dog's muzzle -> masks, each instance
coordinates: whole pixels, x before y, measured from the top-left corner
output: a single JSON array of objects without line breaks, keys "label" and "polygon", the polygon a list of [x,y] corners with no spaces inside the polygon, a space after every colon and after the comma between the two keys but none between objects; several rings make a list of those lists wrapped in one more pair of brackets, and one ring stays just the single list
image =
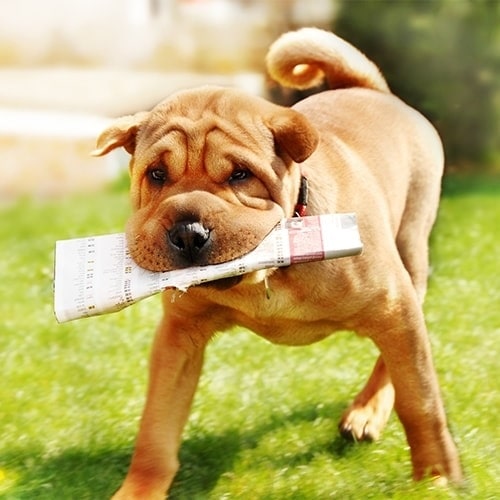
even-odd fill
[{"label": "dog's muzzle", "polygon": [[167,241],[170,247],[175,253],[177,257],[187,265],[199,264],[202,259],[203,252],[209,246],[210,238],[210,230],[206,228],[199,222],[182,221],[175,224],[167,233]]},{"label": "dog's muzzle", "polygon": [[[182,221],[175,224],[167,233],[167,241],[170,247],[174,252],[180,266],[188,267],[194,265],[206,265],[206,255],[209,249],[211,241],[211,231],[198,222]],[[242,276],[233,276],[209,282],[200,284],[201,287],[209,287],[224,290],[232,287],[238,284],[242,280]]]}]

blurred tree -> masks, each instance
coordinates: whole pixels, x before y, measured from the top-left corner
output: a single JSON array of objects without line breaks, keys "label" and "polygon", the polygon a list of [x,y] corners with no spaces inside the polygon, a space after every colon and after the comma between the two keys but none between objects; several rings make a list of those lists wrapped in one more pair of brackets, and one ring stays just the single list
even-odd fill
[{"label": "blurred tree", "polygon": [[500,0],[338,0],[340,9],[333,27],[336,33],[353,43],[380,66],[394,93],[425,114],[439,130],[444,142],[449,164],[464,166],[480,162],[484,168],[500,161]]}]

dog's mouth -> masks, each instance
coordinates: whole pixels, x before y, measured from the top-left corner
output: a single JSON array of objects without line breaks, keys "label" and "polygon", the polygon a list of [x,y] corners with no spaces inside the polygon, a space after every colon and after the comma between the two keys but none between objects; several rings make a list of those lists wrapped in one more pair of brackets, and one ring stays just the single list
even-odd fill
[{"label": "dog's mouth", "polygon": [[196,286],[207,288],[214,288],[218,290],[226,290],[233,287],[240,283],[243,277],[242,275],[237,275],[239,276],[234,276],[220,279],[203,283]]}]

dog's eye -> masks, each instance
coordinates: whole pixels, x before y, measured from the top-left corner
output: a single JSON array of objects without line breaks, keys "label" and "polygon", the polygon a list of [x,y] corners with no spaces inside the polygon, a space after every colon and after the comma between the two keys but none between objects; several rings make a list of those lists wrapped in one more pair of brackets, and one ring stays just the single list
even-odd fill
[{"label": "dog's eye", "polygon": [[166,172],[163,168],[157,167],[153,167],[155,168],[151,168],[148,172],[148,176],[150,180],[156,184],[164,184],[167,178]]},{"label": "dog's eye", "polygon": [[232,175],[228,178],[229,183],[241,182],[251,177],[252,176],[251,172],[248,169],[244,168],[238,168],[233,171]]}]

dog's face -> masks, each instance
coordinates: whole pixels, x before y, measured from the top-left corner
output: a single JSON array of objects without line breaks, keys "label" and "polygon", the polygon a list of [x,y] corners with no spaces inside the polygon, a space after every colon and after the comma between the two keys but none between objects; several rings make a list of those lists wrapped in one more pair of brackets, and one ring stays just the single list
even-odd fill
[{"label": "dog's face", "polygon": [[102,155],[121,145],[133,156],[130,163],[131,183],[131,196],[134,212],[127,225],[127,238],[132,257],[140,266],[153,271],[165,271],[190,266],[220,263],[239,257],[256,247],[281,218],[292,216],[300,180],[298,163],[304,160],[315,150],[318,140],[316,132],[303,116],[296,112],[234,90],[213,88],[177,93],[149,111],[119,119],[100,136],[95,154]]}]

